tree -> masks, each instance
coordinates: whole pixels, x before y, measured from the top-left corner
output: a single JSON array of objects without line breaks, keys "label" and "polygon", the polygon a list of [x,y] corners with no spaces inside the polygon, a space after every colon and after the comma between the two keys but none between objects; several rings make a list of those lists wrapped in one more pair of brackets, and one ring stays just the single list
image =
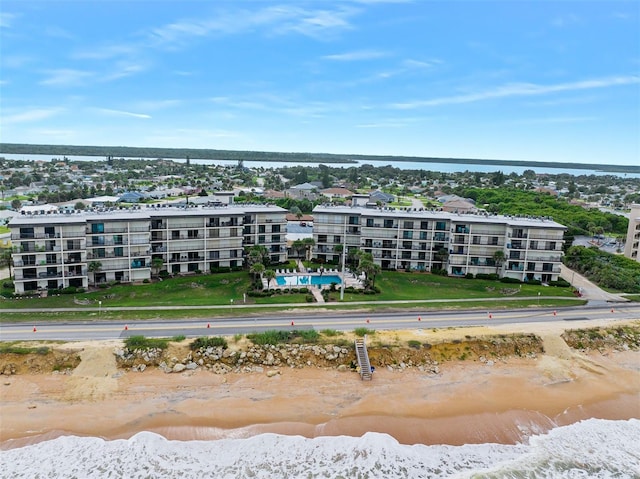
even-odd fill
[{"label": "tree", "polygon": [[88,268],[89,272],[93,273],[94,285],[95,286],[97,285],[96,276],[96,275],[102,268],[102,263],[99,261],[93,261],[88,264]]},{"label": "tree", "polygon": [[75,202],[74,209],[79,210],[85,210],[86,206],[82,201]]},{"label": "tree", "polygon": [[270,269],[264,272],[264,275],[263,275],[267,282],[267,290],[269,290],[270,283],[274,278],[275,280],[276,275],[275,271],[274,271]]},{"label": "tree", "polygon": [[161,258],[157,257],[152,259],[151,266],[152,271],[155,271],[155,276],[158,276],[160,272],[164,265],[164,260]]},{"label": "tree", "polygon": [[264,264],[260,263],[255,263],[251,265],[250,269],[250,273],[254,276],[254,280],[258,280],[257,279],[262,277],[262,275],[265,271],[265,267]]},{"label": "tree", "polygon": [[448,250],[445,248],[439,248],[434,255],[434,259],[438,262],[440,263],[440,267],[441,269],[445,269],[447,260],[448,260],[449,254]]},{"label": "tree", "polygon": [[334,246],[334,253],[338,254],[339,258],[340,269],[341,267],[342,269],[343,254],[342,254],[344,250],[344,245],[342,244],[338,244]]},{"label": "tree", "polygon": [[296,254],[298,256],[304,251],[306,247],[301,239],[298,239],[293,241],[292,245],[292,249]]},{"label": "tree", "polygon": [[253,245],[248,251],[247,258],[247,262],[250,268],[253,264],[259,263],[261,264],[266,267],[269,263],[269,253],[266,247],[262,245]]},{"label": "tree", "polygon": [[381,267],[374,263],[373,256],[371,253],[364,253],[359,250],[358,257],[358,265],[356,269],[358,273],[365,273],[365,287],[373,289],[375,286],[375,279],[377,275],[381,271]]},{"label": "tree", "polygon": [[16,211],[20,210],[22,208],[22,204],[20,200],[19,199],[15,199],[11,201],[11,208]]},{"label": "tree", "polygon": [[496,250],[493,255],[493,259],[495,263],[496,269],[496,274],[498,274],[499,268],[503,265],[505,258],[505,254],[503,250]]},{"label": "tree", "polygon": [[315,240],[312,238],[304,238],[302,241],[306,251],[305,258],[308,261],[311,257],[311,253],[312,249],[315,244]]},{"label": "tree", "polygon": [[3,264],[7,264],[9,271],[9,279],[11,279],[12,275],[12,267],[13,261],[12,250],[10,249],[4,249],[3,248],[1,257]]}]

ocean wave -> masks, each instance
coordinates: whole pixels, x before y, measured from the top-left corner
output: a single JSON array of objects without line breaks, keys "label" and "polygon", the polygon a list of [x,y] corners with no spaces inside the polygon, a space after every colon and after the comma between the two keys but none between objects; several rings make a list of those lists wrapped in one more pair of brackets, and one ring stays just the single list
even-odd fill
[{"label": "ocean wave", "polygon": [[31,479],[56,477],[99,478],[116,477],[139,478],[286,478],[430,478],[491,478],[500,479],[524,477],[547,478],[640,478],[640,420],[615,421],[590,419],[568,426],[555,428],[545,434],[531,436],[526,444],[509,445],[495,444],[478,444],[459,446],[435,445],[403,445],[387,434],[368,433],[359,438],[346,436],[308,438],[273,434],[262,434],[244,439],[224,439],[208,441],[182,441],[168,440],[156,433],[142,432],[128,439],[107,441],[93,437],[65,436],[23,447],[0,452],[1,478],[27,478]]}]

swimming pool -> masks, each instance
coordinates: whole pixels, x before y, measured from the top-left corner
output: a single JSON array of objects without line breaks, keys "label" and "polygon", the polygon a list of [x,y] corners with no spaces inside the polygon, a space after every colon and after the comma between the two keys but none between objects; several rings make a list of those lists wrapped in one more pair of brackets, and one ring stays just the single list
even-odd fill
[{"label": "swimming pool", "polygon": [[287,276],[277,276],[276,281],[279,286],[297,286],[320,285],[329,285],[332,283],[341,284],[341,278],[337,275],[289,275]]}]

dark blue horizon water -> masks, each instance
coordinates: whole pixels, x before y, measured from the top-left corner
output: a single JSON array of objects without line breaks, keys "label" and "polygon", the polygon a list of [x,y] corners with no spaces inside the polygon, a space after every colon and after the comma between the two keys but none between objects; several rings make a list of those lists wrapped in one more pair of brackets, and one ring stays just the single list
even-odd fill
[{"label": "dark blue horizon water", "polygon": [[[520,175],[526,170],[532,170],[539,174],[550,174],[554,175],[567,174],[575,176],[586,175],[596,175],[600,176],[609,175],[627,178],[640,178],[640,173],[631,173],[613,172],[591,169],[556,168],[542,165],[528,166],[494,165],[466,163],[441,163],[421,162],[399,161],[391,163],[390,161],[358,161],[354,163],[331,163],[313,162],[305,163],[271,161],[267,162],[260,161],[244,160],[244,165],[253,167],[276,168],[301,165],[313,167],[323,164],[332,167],[341,167],[346,168],[368,164],[377,167],[390,165],[403,170],[424,170],[451,173],[468,171],[472,172],[489,173],[497,171],[501,171],[506,174],[515,173]],[[62,156],[55,155],[21,154],[8,154],[0,153],[0,157],[13,160],[40,161],[49,161],[53,159],[62,159]],[[231,166],[238,165],[236,160],[215,160],[191,159],[191,164],[202,164]],[[73,161],[106,161],[105,157],[67,155],[67,158]],[[181,159],[169,159],[182,164],[186,161]],[[148,160],[154,158],[128,158],[124,159],[143,159]]]}]

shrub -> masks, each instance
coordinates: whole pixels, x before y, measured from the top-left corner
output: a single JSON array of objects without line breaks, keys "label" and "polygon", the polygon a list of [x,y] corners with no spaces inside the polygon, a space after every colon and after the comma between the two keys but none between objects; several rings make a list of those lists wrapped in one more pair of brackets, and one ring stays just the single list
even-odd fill
[{"label": "shrub", "polygon": [[570,285],[570,283],[564,279],[562,278],[560,278],[556,281],[552,281],[549,283],[551,286],[562,287],[569,287]]},{"label": "shrub", "polygon": [[144,278],[146,279],[143,279],[143,283],[147,284],[151,282],[150,281],[148,278]]},{"label": "shrub", "polygon": [[504,283],[513,284],[519,284],[523,283],[519,280],[515,278],[505,277],[501,278],[500,277],[500,282]]},{"label": "shrub", "polygon": [[313,329],[308,330],[293,331],[290,336],[299,337],[306,343],[317,342],[320,336],[318,332]]},{"label": "shrub", "polygon": [[414,340],[409,340],[408,343],[409,347],[416,349],[420,349],[421,348],[421,344],[420,341]]},{"label": "shrub", "polygon": [[366,335],[371,335],[375,334],[375,330],[372,330],[365,327],[359,327],[354,330],[354,333],[356,336],[363,337]]},{"label": "shrub", "polygon": [[166,270],[161,270],[158,274],[160,278],[166,278],[170,276],[169,272]]},{"label": "shrub", "polygon": [[307,294],[305,297],[306,302],[310,303],[314,302],[314,296],[311,294]]},{"label": "shrub", "polygon": [[14,287],[14,283],[11,281],[4,281],[2,287],[8,289],[13,289]]},{"label": "shrub", "polygon": [[222,347],[222,349],[228,349],[228,344],[225,338],[221,337],[201,337],[196,339],[190,343],[190,349],[192,350],[205,349],[209,347]]},{"label": "shrub", "polygon": [[436,275],[447,276],[448,274],[448,273],[446,269],[436,268],[432,268],[431,271],[431,273]]},{"label": "shrub", "polygon": [[490,280],[494,280],[494,281],[499,279],[499,275],[495,273],[488,273],[490,274],[484,273],[479,273],[474,277],[477,279]]},{"label": "shrub", "polygon": [[334,329],[323,329],[325,330],[321,330],[320,333],[328,337],[334,337],[340,335],[344,334],[343,333]]},{"label": "shrub", "polygon": [[467,273],[465,276],[466,279],[474,279],[474,274],[472,273]]},{"label": "shrub", "polygon": [[270,330],[260,333],[252,333],[247,335],[247,338],[257,345],[275,345],[288,342],[291,334],[287,331],[277,330]]},{"label": "shrub", "polygon": [[168,339],[152,338],[147,338],[141,335],[135,335],[128,337],[125,341],[125,347],[130,350],[141,349],[141,350],[148,349],[166,349],[168,345]]},{"label": "shrub", "polygon": [[185,340],[186,338],[186,336],[184,335],[176,335],[171,338],[171,341],[176,342],[180,342]]}]

